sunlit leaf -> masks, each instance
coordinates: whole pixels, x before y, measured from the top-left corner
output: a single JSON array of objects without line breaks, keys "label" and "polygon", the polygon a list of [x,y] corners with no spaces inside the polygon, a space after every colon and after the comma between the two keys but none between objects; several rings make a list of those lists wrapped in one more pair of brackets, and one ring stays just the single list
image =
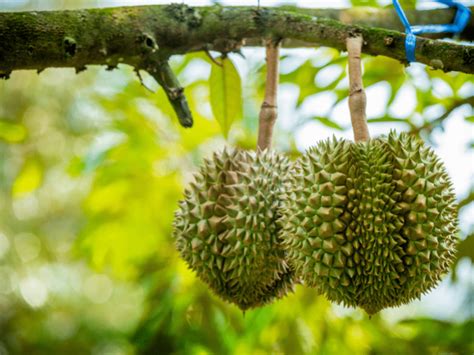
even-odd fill
[{"label": "sunlit leaf", "polygon": [[370,118],[366,120],[370,123],[391,122],[404,123],[408,125],[410,125],[409,121],[407,119],[399,118],[395,118],[388,116],[383,116],[385,117],[371,118]]},{"label": "sunlit leaf", "polygon": [[188,102],[194,115],[194,124],[193,129],[178,129],[181,136],[180,143],[186,151],[191,151],[198,148],[205,140],[218,136],[220,133],[219,123],[212,118],[212,110],[209,103],[209,98],[210,92],[208,80],[200,80],[191,84],[186,87]]},{"label": "sunlit leaf", "polygon": [[315,116],[317,117],[313,117],[313,119],[317,120],[326,126],[333,128],[337,130],[342,131],[345,129],[337,123],[325,117]]},{"label": "sunlit leaf", "polygon": [[352,5],[355,6],[369,6],[374,7],[378,5],[378,4],[377,0],[351,0]]},{"label": "sunlit leaf", "polygon": [[39,160],[35,157],[27,160],[15,180],[12,189],[12,196],[15,198],[21,197],[30,193],[36,190],[41,184],[43,180],[43,167]]},{"label": "sunlit leaf", "polygon": [[[182,56],[183,57],[176,56],[178,57],[174,57],[171,59],[178,60],[180,61],[176,63],[171,62],[173,71],[174,72],[178,75],[182,73],[184,69],[186,69],[191,62],[197,60],[201,60],[205,62],[211,62],[204,52],[196,52],[192,53],[188,53]],[[179,78],[182,79],[188,79],[186,78]]]},{"label": "sunlit leaf", "polygon": [[242,92],[240,76],[232,61],[227,57],[225,57],[220,60],[222,67],[215,64],[212,66],[210,78],[210,102],[214,116],[219,123],[225,138],[227,136],[231,126],[235,121],[242,118]]},{"label": "sunlit leaf", "polygon": [[308,96],[312,95],[321,91],[314,83],[314,78],[320,68],[314,68],[310,60],[308,60],[301,65],[298,69],[287,74],[281,75],[279,80],[283,83],[290,83],[298,86],[299,90],[299,94],[297,102],[297,106],[300,106]]},{"label": "sunlit leaf", "polygon": [[0,139],[10,143],[15,143],[23,141],[26,137],[27,133],[26,129],[23,125],[15,123],[8,122],[0,119]]},{"label": "sunlit leaf", "polygon": [[416,6],[417,0],[400,0],[400,3],[404,9],[414,9]]},{"label": "sunlit leaf", "polygon": [[73,177],[80,177],[81,175],[84,171],[85,164],[83,160],[79,157],[76,156],[70,161],[68,166],[66,170],[67,170],[68,174]]}]

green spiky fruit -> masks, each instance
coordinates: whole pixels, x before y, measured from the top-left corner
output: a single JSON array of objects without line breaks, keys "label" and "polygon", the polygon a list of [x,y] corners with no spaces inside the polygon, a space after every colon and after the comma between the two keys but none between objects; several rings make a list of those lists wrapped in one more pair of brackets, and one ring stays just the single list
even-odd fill
[{"label": "green spiky fruit", "polygon": [[222,298],[236,304],[243,310],[263,305],[283,296],[293,287],[293,274],[285,260],[285,252],[279,240],[279,227],[277,223],[281,204],[280,200],[288,175],[289,161],[284,157],[268,151],[257,153],[237,150],[230,152],[215,153],[212,160],[206,160],[195,180],[185,192],[185,199],[181,202],[175,218],[174,233],[178,249],[190,268]]},{"label": "green spiky fruit", "polygon": [[328,140],[320,143],[305,154],[296,168],[282,221],[284,225],[282,233],[288,252],[288,257],[305,283],[318,289],[331,300],[349,306],[360,306],[371,315],[386,307],[398,306],[417,298],[435,286],[453,261],[457,228],[457,215],[454,195],[450,180],[442,163],[432,150],[417,139],[405,134],[392,133],[388,136],[362,143],[354,143],[344,140]]}]

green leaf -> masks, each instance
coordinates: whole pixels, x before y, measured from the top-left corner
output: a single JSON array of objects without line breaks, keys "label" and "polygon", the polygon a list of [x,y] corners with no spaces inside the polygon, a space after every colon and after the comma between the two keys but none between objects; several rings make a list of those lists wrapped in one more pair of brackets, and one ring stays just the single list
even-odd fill
[{"label": "green leaf", "polygon": [[27,132],[25,127],[23,125],[4,121],[0,119],[0,139],[10,143],[17,143],[23,141],[26,137]]},{"label": "green leaf", "polygon": [[468,257],[472,261],[474,261],[474,234],[470,234],[463,240],[459,243],[457,248],[458,252],[457,255],[458,259],[460,259],[464,257]]},{"label": "green leaf", "polygon": [[370,123],[390,122],[395,122],[404,123],[408,125],[410,125],[409,121],[407,119],[401,118],[395,118],[388,116],[382,116],[384,117],[375,118],[371,118],[367,120]]},{"label": "green leaf", "polygon": [[41,184],[43,180],[43,167],[37,158],[32,158],[26,161],[17,177],[14,182],[12,189],[12,196],[15,198],[21,197],[35,191]]},{"label": "green leaf", "polygon": [[376,7],[378,4],[377,0],[351,0],[352,5],[355,6],[365,6]]},{"label": "green leaf", "polygon": [[335,122],[325,117],[316,117],[318,116],[312,118],[319,121],[324,125],[337,130],[342,131],[344,130],[344,128]]},{"label": "green leaf", "polygon": [[227,138],[231,125],[236,121],[242,118],[242,92],[240,76],[233,63],[229,58],[226,57],[221,59],[222,67],[214,64],[211,69],[210,80],[210,101],[213,114],[220,125],[223,134]]},{"label": "green leaf", "polygon": [[401,6],[405,9],[415,9],[417,1],[415,0],[400,0],[400,2]]},{"label": "green leaf", "polygon": [[474,233],[470,233],[465,239],[460,241],[457,247],[457,256],[456,260],[454,264],[451,268],[452,274],[452,278],[455,282],[457,279],[457,272],[456,274],[457,267],[461,259],[467,258],[472,262],[470,263],[474,262]]},{"label": "green leaf", "polygon": [[[362,6],[377,7],[381,7],[380,0],[351,0],[351,4],[354,6]],[[400,4],[402,5],[403,9],[414,9],[416,5],[417,1],[418,0],[400,0]]]}]

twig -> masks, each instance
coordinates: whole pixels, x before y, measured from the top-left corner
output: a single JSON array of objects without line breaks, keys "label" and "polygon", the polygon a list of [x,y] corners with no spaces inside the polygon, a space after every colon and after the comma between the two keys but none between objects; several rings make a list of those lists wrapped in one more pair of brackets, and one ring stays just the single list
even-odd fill
[{"label": "twig", "polygon": [[261,108],[259,116],[259,127],[257,148],[261,150],[270,149],[272,142],[273,127],[277,118],[277,94],[279,78],[279,42],[275,43],[275,40],[268,40],[266,44],[266,60],[267,68],[266,81],[265,96]]},{"label": "twig", "polygon": [[221,67],[223,66],[222,63],[217,60],[211,55],[210,51],[206,48],[204,51],[208,58],[215,64]]},{"label": "twig", "polygon": [[361,65],[361,51],[363,43],[363,38],[359,35],[347,38],[346,42],[348,53],[348,65],[350,89],[349,93],[349,106],[355,142],[368,141],[370,137],[367,124],[366,115],[366,95],[363,87]]},{"label": "twig", "polygon": [[459,210],[471,204],[474,200],[474,186],[473,186],[467,196],[460,200],[458,204],[458,210]]},{"label": "twig", "polygon": [[139,79],[141,85],[147,90],[152,93],[154,93],[154,90],[153,90],[145,85],[145,84],[142,77],[140,72],[139,69],[135,68],[134,67],[134,71]]},{"label": "twig", "polygon": [[193,118],[184,94],[184,90],[180,85],[167,60],[161,59],[156,62],[157,63],[147,65],[147,70],[164,89],[181,125],[186,128],[193,126]]},{"label": "twig", "polygon": [[425,131],[430,134],[435,127],[442,126],[442,125],[446,118],[448,118],[454,110],[463,105],[468,104],[474,107],[474,97],[471,96],[463,99],[454,100],[454,102],[446,108],[446,111],[442,115],[431,121],[427,122],[422,125],[418,127],[414,127],[411,131],[412,134],[420,134],[420,132]]}]

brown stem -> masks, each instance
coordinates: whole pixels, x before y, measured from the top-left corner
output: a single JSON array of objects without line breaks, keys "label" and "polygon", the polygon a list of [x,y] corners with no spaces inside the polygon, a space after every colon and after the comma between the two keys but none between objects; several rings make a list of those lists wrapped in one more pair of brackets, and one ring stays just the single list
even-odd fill
[{"label": "brown stem", "polygon": [[350,89],[349,92],[349,106],[355,142],[368,141],[370,137],[367,124],[366,115],[366,96],[362,81],[361,58],[361,53],[363,42],[361,34],[354,37],[347,37],[346,44],[348,52],[348,65]]},{"label": "brown stem", "polygon": [[265,96],[261,108],[259,116],[259,124],[258,141],[257,145],[258,149],[263,150],[271,148],[273,129],[277,116],[277,94],[279,78],[279,50],[280,44],[272,40],[268,40],[266,44],[266,62],[267,68],[266,81]]}]

